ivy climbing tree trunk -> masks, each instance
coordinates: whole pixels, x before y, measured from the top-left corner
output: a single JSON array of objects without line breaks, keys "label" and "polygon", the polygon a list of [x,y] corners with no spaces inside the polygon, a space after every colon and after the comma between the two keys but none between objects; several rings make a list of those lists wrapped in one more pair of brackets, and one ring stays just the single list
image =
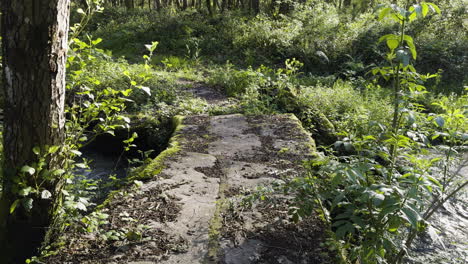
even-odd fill
[{"label": "ivy climbing tree trunk", "polygon": [[[1,19],[3,62],[4,116],[3,141],[3,187],[0,203],[0,263],[24,263],[24,259],[34,254],[36,249],[40,244],[52,220],[54,202],[59,196],[56,190],[58,182],[46,178],[41,174],[35,174],[30,170],[25,173],[20,171],[23,166],[37,162],[39,156],[33,152],[33,148],[44,153],[48,146],[59,146],[63,144],[65,128],[64,103],[65,95],[65,68],[68,36],[70,0],[1,0]],[[46,168],[51,170],[62,166],[58,152],[48,156]],[[27,192],[21,190],[29,186],[34,190],[47,190],[52,196],[43,196],[31,190]]]}]

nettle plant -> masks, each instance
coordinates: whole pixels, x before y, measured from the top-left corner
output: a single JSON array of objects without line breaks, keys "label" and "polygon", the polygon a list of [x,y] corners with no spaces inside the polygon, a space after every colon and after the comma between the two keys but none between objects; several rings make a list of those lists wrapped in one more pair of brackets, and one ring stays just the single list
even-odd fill
[{"label": "nettle plant", "polygon": [[[432,74],[423,75],[418,73],[411,62],[417,58],[417,51],[412,37],[406,34],[406,25],[418,18],[424,18],[431,12],[440,14],[440,10],[435,4],[422,2],[410,6],[408,1],[405,8],[394,4],[381,8],[378,16],[380,20],[388,18],[397,22],[399,26],[398,33],[382,36],[378,41],[387,45],[386,65],[374,69],[370,72],[392,85],[393,91],[393,118],[379,125],[381,133],[377,135],[366,135],[350,143],[355,154],[338,157],[331,155],[307,163],[310,173],[307,177],[298,177],[287,185],[287,190],[295,192],[295,205],[290,211],[294,220],[311,214],[313,204],[317,205],[324,220],[330,224],[333,234],[334,245],[338,242],[345,256],[342,260],[349,263],[401,263],[417,234],[425,230],[433,239],[438,240],[437,233],[429,221],[431,216],[446,202],[468,184],[467,180],[450,174],[449,168],[455,152],[455,146],[466,144],[467,137],[465,131],[467,124],[466,110],[450,107],[442,101],[438,103],[443,113],[435,114],[425,114],[423,106],[417,103],[417,97],[427,93],[423,81],[437,76]],[[443,143],[437,147],[443,150],[442,157],[428,155],[431,143],[437,137],[442,138]],[[434,127],[429,131],[421,131],[430,123]],[[436,168],[442,161],[444,170],[440,173]]]}]

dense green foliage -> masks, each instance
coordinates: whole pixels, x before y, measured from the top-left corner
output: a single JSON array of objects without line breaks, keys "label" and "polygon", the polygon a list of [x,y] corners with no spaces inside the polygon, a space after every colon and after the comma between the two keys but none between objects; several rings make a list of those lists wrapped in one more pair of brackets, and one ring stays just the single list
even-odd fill
[{"label": "dense green foliage", "polygon": [[[369,65],[380,62],[384,54],[374,39],[394,30],[396,26],[388,21],[381,23],[376,22],[374,10],[370,9],[353,17],[342,10],[321,1],[317,1],[310,5],[299,5],[288,15],[271,16],[266,14],[261,14],[255,17],[249,17],[237,12],[231,12],[209,18],[197,12],[189,11],[175,13],[167,12],[156,13],[146,10],[110,9],[101,14],[102,18],[91,24],[96,30],[91,34],[106,39],[101,47],[112,50],[115,56],[125,56],[134,61],[145,51],[140,47],[154,40],[161,42],[157,50],[165,57],[155,57],[157,63],[170,56],[177,57],[179,61],[201,57],[207,60],[224,63],[227,59],[236,65],[243,66],[275,65],[282,64],[287,58],[295,58],[304,63],[304,71],[322,75],[334,74],[337,78],[350,77],[354,79],[362,76],[367,72]],[[459,1],[451,1],[441,6],[444,16],[431,16],[427,19],[412,23],[407,30],[413,37],[421,55],[414,66],[424,73],[434,73],[442,68],[444,87],[433,87],[439,90],[449,90],[448,85],[460,93],[467,78],[463,71],[467,66],[465,50],[467,44],[466,23],[463,18],[467,8]]]}]

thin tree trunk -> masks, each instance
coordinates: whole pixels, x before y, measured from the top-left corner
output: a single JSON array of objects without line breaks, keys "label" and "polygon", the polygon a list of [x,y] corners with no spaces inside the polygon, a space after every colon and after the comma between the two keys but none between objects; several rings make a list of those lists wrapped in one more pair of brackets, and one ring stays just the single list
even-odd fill
[{"label": "thin tree trunk", "polygon": [[206,4],[209,15],[212,16],[213,14],[211,6],[211,2],[210,0],[206,0]]},{"label": "thin tree trunk", "polygon": [[[1,0],[1,17],[3,64],[4,116],[3,143],[3,189],[0,201],[0,263],[24,263],[25,257],[29,257],[35,253],[35,249],[39,246],[52,219],[54,201],[59,196],[56,192],[57,181],[46,180],[19,173],[19,169],[25,165],[31,165],[39,159],[33,152],[33,147],[40,147],[42,154],[47,146],[62,146],[64,139],[65,120],[64,113],[65,85],[65,67],[66,59],[70,0]],[[48,190],[53,196],[47,200],[34,195],[23,197],[18,194],[18,188],[25,188],[18,185],[18,180],[29,186],[35,187],[37,183],[42,183],[40,190]],[[26,198],[33,198],[32,209],[27,211],[27,203],[19,203],[14,212],[10,214],[10,208],[14,201],[21,199],[26,202]],[[48,160],[47,168],[51,170],[60,167],[61,161],[57,155],[52,155]]]},{"label": "thin tree trunk", "polygon": [[161,11],[161,4],[160,0],[154,0],[154,5],[156,9],[158,12]]}]

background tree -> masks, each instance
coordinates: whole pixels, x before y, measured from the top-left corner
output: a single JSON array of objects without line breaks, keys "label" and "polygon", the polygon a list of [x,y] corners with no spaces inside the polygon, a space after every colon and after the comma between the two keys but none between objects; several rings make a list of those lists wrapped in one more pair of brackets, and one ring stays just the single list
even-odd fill
[{"label": "background tree", "polygon": [[[65,89],[65,68],[68,37],[70,0],[2,0],[1,5],[2,18],[1,22],[3,58],[4,120],[4,130],[3,191],[0,204],[0,263],[20,263],[35,252],[35,248],[42,242],[45,233],[52,220],[54,205],[60,195],[56,191],[59,184],[49,173],[61,167],[61,163],[59,146],[63,144],[65,125],[64,107]],[[40,171],[38,167],[45,168]]]}]

